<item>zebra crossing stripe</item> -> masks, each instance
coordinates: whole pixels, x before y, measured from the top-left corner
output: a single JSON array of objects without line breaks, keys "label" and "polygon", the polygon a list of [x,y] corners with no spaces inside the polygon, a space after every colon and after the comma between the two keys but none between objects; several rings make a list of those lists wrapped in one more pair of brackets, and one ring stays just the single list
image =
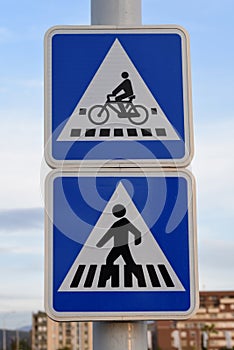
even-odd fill
[{"label": "zebra crossing stripe", "polygon": [[88,137],[94,137],[96,132],[96,130],[94,129],[87,129],[85,133],[85,136]]},{"label": "zebra crossing stripe", "polygon": [[167,270],[165,265],[161,264],[159,264],[158,267],[165,282],[167,287],[174,287],[174,284]]},{"label": "zebra crossing stripe", "polygon": [[70,136],[73,137],[80,137],[81,135],[81,131],[83,130],[79,129],[72,129],[71,132]]},{"label": "zebra crossing stripe", "polygon": [[155,270],[154,265],[146,265],[150,278],[151,282],[153,287],[160,287],[161,285]]},{"label": "zebra crossing stripe", "polygon": [[137,130],[135,129],[127,129],[127,132],[128,136],[133,137],[138,135],[137,132]]},{"label": "zebra crossing stripe", "polygon": [[146,287],[146,284],[143,272],[142,266],[140,265],[131,266],[125,265],[124,268],[124,286],[127,287],[133,287],[133,283],[132,279],[133,275],[137,278],[139,288],[140,287]]},{"label": "zebra crossing stripe", "polygon": [[114,129],[114,136],[120,136],[118,137],[124,136],[124,134],[123,129],[119,129],[121,128],[117,129]]},{"label": "zebra crossing stripe", "polygon": [[79,265],[77,270],[75,274],[71,284],[70,287],[73,288],[77,288],[79,284],[83,274],[85,267],[85,265]]},{"label": "zebra crossing stripe", "polygon": [[106,282],[107,284],[108,279],[111,279],[111,286],[114,287],[119,287],[119,266],[117,265],[112,265],[111,267],[106,265],[102,265],[98,284],[98,288],[102,288],[106,287]]},{"label": "zebra crossing stripe", "polygon": [[91,265],[89,269],[88,273],[84,286],[85,288],[89,288],[92,287],[93,281],[97,267],[97,265]]},{"label": "zebra crossing stripe", "polygon": [[147,128],[148,129],[141,129],[142,135],[143,136],[152,136],[152,133],[151,129]]}]

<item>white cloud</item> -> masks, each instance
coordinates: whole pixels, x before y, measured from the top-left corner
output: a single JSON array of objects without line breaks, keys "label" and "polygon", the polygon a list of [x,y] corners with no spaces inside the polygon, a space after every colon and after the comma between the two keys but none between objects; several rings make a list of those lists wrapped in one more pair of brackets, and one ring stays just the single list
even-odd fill
[{"label": "white cloud", "polygon": [[24,235],[28,233],[28,231],[32,232],[32,230],[39,229],[43,229],[43,208],[25,208],[27,209],[17,208],[19,209],[4,210],[0,210],[0,236],[2,231],[5,232],[18,235],[22,231]]},{"label": "white cloud", "polygon": [[5,295],[5,296],[0,294],[0,313],[9,312],[9,310],[11,310],[18,313],[19,312],[32,312],[32,310],[42,310],[44,309],[43,305],[43,301],[42,294],[40,296],[36,297],[32,297],[31,293],[31,291],[29,295],[23,295],[23,298],[17,290],[17,294],[12,295],[14,296],[9,296],[9,294]]},{"label": "white cloud", "polygon": [[20,255],[26,255],[26,254],[30,255],[41,254],[42,251],[41,246],[22,246],[18,243],[19,244],[12,244],[14,245],[8,244],[2,244],[1,248],[0,249],[1,253],[13,254],[12,255],[12,259],[16,260],[20,258]]},{"label": "white cloud", "polygon": [[22,111],[14,111],[4,113],[4,118],[1,124],[0,135],[1,168],[0,177],[0,192],[1,194],[0,209],[15,208],[23,208],[38,207],[42,206],[40,186],[40,167],[43,151],[42,141],[43,139],[42,122],[41,118],[36,117],[39,112],[35,111],[35,116],[30,114],[28,110],[26,114]]},{"label": "white cloud", "polygon": [[[1,318],[1,313],[9,313],[12,311],[17,314],[21,313],[23,316],[19,318],[21,323],[16,326],[22,325],[23,317],[25,313],[44,309],[43,286],[43,275],[42,271],[34,271],[29,269],[29,270],[24,272],[15,270],[12,274],[12,278],[9,278],[9,273],[1,273],[2,279],[6,281],[1,287],[0,300],[0,320]],[[14,320],[9,319],[7,324],[14,324]]]},{"label": "white cloud", "polygon": [[222,238],[223,235],[220,235],[220,240],[212,239],[201,239],[199,247],[199,263],[200,285],[200,289],[219,290],[233,290],[234,287],[233,280],[234,253],[233,255],[234,248],[234,240],[228,240],[224,241]]},{"label": "white cloud", "polygon": [[11,307],[13,299],[8,299],[8,302],[1,308],[0,306],[0,322],[1,326],[5,326],[8,329],[13,329],[20,328],[23,326],[27,326],[32,324],[32,311],[33,309],[21,311],[17,311]]},{"label": "white cloud", "polygon": [[234,144],[233,134],[234,126],[234,119],[224,119],[223,117],[218,120],[212,121],[212,124],[204,123],[197,124],[197,134],[195,146],[195,158],[193,162],[193,173],[195,174],[197,182],[198,201],[199,205],[198,210],[202,208],[206,211],[210,211],[214,210],[223,213],[233,215],[234,209],[234,198],[233,200],[234,186],[233,178],[234,166],[233,156]]},{"label": "white cloud", "polygon": [[233,289],[234,287],[232,278],[233,274],[234,258],[234,242],[233,238],[234,216],[234,202],[233,198],[234,188],[233,176],[234,168],[233,156],[234,144],[233,134],[234,126],[234,120],[222,117],[218,120],[197,123],[196,128],[195,158],[192,166],[197,182],[197,189],[198,229],[198,241],[200,284],[200,289],[218,290],[223,289]]},{"label": "white cloud", "polygon": [[[0,313],[9,310],[13,310],[17,312],[41,309],[43,304],[43,248],[44,244],[43,233],[41,229],[36,230],[34,229],[30,230],[26,223],[21,222],[20,227],[21,230],[12,231],[0,231],[1,243],[0,266],[0,273],[3,283],[1,284],[0,299]],[[24,226],[27,230],[23,229]]]}]

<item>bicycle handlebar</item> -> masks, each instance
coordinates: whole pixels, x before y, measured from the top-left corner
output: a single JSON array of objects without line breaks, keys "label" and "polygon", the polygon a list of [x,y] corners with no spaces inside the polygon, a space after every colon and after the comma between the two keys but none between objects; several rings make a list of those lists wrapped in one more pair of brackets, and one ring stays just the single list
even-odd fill
[{"label": "bicycle handlebar", "polygon": [[113,102],[111,101],[110,101],[110,97],[114,97],[116,95],[110,94],[108,94],[107,97],[107,101],[105,102]]}]

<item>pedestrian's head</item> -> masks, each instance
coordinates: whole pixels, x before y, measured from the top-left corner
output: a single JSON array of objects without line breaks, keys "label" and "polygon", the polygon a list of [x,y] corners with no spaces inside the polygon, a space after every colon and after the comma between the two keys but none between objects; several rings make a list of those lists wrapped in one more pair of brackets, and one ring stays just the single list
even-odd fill
[{"label": "pedestrian's head", "polygon": [[126,214],[126,210],[124,206],[120,204],[118,204],[114,206],[112,210],[113,215],[119,218],[124,216]]},{"label": "pedestrian's head", "polygon": [[126,79],[127,78],[128,78],[129,75],[128,72],[124,72],[121,74],[122,78]]}]

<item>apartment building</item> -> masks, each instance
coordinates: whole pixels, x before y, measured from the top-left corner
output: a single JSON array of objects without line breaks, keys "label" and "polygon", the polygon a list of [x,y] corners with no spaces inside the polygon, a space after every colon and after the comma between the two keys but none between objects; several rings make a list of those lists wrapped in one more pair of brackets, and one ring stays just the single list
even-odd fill
[{"label": "apartment building", "polygon": [[230,349],[234,348],[234,291],[202,291],[200,294],[200,306],[198,312],[193,317],[188,320],[174,321],[157,321],[153,326],[151,323],[150,327],[152,338],[152,350],[160,349],[161,350],[172,350],[176,349],[187,350],[200,350],[207,349],[211,350]]},{"label": "apartment building", "polygon": [[[209,350],[234,349],[234,291],[202,291],[200,294],[200,306],[198,312],[191,318],[187,320],[150,322],[148,325],[148,338],[149,350],[173,350],[177,349],[182,350]],[[33,315],[32,332],[32,350],[92,350],[92,323],[84,322],[56,322],[52,320],[43,312],[39,312]]]},{"label": "apartment building", "polygon": [[92,324],[89,322],[56,322],[51,319],[47,316],[45,312],[38,311],[40,312],[33,314],[32,325],[32,350],[92,350]]}]

